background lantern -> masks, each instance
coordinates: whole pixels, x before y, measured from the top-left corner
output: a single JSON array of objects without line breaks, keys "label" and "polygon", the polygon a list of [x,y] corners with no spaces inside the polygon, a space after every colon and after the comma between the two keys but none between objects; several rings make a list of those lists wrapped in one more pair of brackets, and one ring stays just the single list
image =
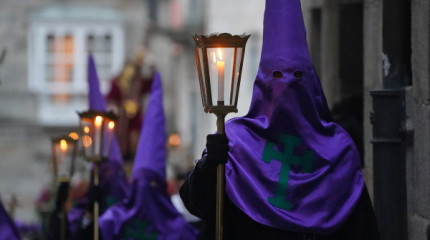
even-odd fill
[{"label": "background lantern", "polygon": [[85,112],[79,113],[80,119],[80,124],[81,140],[84,151],[84,156],[86,160],[97,163],[108,159],[109,157],[110,151],[115,129],[115,122],[118,117],[111,112],[106,112],[91,110]]},{"label": "background lantern", "polygon": [[[80,124],[81,140],[84,151],[85,159],[96,164],[93,165],[93,182],[94,186],[99,186],[99,181],[98,164],[109,159],[112,141],[115,133],[115,121],[119,118],[112,112],[106,112],[91,110],[89,111],[78,113],[80,118]],[[95,201],[93,210],[94,224],[94,240],[98,240],[99,238],[98,224],[99,210],[99,203]]]},{"label": "background lantern", "polygon": [[66,205],[70,181],[73,175],[75,168],[75,160],[77,152],[77,140],[68,135],[65,135],[53,138],[52,139],[52,162],[54,177],[56,183],[60,183],[60,188],[57,190],[65,194],[66,198],[62,200],[61,205],[61,213],[60,217],[61,221],[60,226],[60,236],[59,236],[61,240],[66,240],[66,220],[67,214]]},{"label": "background lantern", "polygon": [[[217,134],[225,134],[224,118],[230,112],[237,112],[237,106],[242,69],[246,43],[250,35],[232,35],[228,33],[220,33],[222,34],[200,35],[194,35],[196,60],[200,86],[203,108],[206,113],[214,113],[217,117]],[[223,196],[225,184],[225,168],[224,164],[219,164],[217,168],[216,211],[216,240],[222,239],[223,231]]]},{"label": "background lantern", "polygon": [[63,135],[58,137],[52,138],[52,162],[54,177],[56,181],[70,181],[71,178],[74,172],[75,166],[75,160],[77,152],[77,140],[67,135]]}]

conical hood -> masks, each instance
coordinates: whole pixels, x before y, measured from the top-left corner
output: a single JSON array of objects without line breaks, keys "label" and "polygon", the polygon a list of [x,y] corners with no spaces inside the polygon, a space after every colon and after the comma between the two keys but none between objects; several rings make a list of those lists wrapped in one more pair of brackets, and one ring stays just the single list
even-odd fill
[{"label": "conical hood", "polygon": [[163,108],[162,89],[160,74],[156,72],[152,85],[144,120],[133,167],[132,180],[136,179],[141,174],[144,169],[149,170],[160,177],[160,179],[165,179],[166,175],[166,143],[165,120]]},{"label": "conical hood", "polygon": [[352,211],[361,194],[364,182],[360,169],[359,155],[353,142],[347,133],[338,125],[333,122],[318,78],[315,72],[309,56],[300,4],[300,0],[266,0],[264,23],[263,45],[259,70],[255,81],[250,109],[246,116],[233,119],[226,123],[226,134],[230,141],[229,160],[226,165],[226,192],[233,203],[254,220],[265,225],[286,230],[319,233],[327,233],[335,230],[344,222]]},{"label": "conical hood", "polygon": [[[100,90],[99,81],[95,63],[92,55],[89,55],[88,60],[88,72],[87,72],[89,92],[88,96],[89,100],[89,106],[91,110],[102,111],[107,111],[107,106],[105,98]],[[115,135],[112,143],[110,155],[109,160],[115,162],[122,165],[123,162],[116,135]]]},{"label": "conical hood", "polygon": [[99,221],[101,231],[105,240],[122,239],[157,239],[161,240],[180,239],[187,239],[191,240],[196,239],[197,231],[189,224],[185,220],[179,212],[174,207],[167,194],[166,173],[165,174],[166,160],[166,144],[165,121],[163,108],[161,79],[159,73],[156,73],[153,81],[148,104],[141,132],[135,159],[132,176],[132,191],[128,199],[108,209]]},{"label": "conical hood", "polygon": [[301,5],[299,0],[268,0],[266,3],[266,8],[264,18],[263,40],[263,44],[260,64],[260,68],[266,68],[281,67],[287,65],[293,68],[296,67],[312,67],[312,64],[306,40],[306,32],[301,9]]},{"label": "conical hood", "polygon": [[89,55],[88,62],[88,70],[87,74],[89,86],[89,105],[90,109],[100,111],[107,111],[107,107],[106,102],[104,97],[100,91],[98,74],[97,73],[96,66],[92,55]]},{"label": "conical hood", "polygon": [[[101,209],[103,212],[106,208],[127,196],[129,188],[126,177],[123,171],[123,162],[116,135],[115,135],[112,141],[111,149],[109,157],[109,161],[100,164],[99,174],[100,184],[104,201],[101,204]],[[89,102],[89,106],[91,110],[103,111],[107,111],[107,106],[105,98],[100,90],[98,77],[95,63],[92,55],[89,55],[88,60],[88,76],[89,96],[88,94]]]}]

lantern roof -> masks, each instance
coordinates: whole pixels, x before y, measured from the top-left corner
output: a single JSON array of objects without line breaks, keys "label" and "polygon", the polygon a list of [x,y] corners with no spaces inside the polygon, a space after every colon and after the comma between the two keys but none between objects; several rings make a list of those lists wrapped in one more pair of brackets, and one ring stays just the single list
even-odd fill
[{"label": "lantern roof", "polygon": [[90,110],[83,112],[78,112],[78,114],[80,117],[81,118],[94,118],[97,116],[101,116],[105,118],[111,119],[112,120],[116,120],[119,118],[116,114],[111,111],[105,112],[107,111],[99,111],[91,109]]},{"label": "lantern roof", "polygon": [[68,143],[77,143],[77,140],[76,140],[72,138],[68,135],[59,135],[61,136],[56,136],[51,138],[51,141],[54,143],[61,142],[59,141],[64,140]]},{"label": "lantern roof", "polygon": [[247,41],[250,36],[249,33],[247,36],[245,33],[241,35],[233,35],[229,33],[213,33],[209,35],[198,35],[196,34],[192,36],[195,42],[197,48],[198,47],[244,47]]}]

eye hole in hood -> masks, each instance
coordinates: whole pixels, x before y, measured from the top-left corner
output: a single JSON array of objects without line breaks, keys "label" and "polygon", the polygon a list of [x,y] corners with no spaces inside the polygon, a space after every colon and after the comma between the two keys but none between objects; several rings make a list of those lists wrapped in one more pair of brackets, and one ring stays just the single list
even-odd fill
[{"label": "eye hole in hood", "polygon": [[300,71],[295,71],[293,74],[296,79],[300,79],[302,76],[302,72]]},{"label": "eye hole in hood", "polygon": [[273,71],[272,76],[276,79],[280,79],[284,76],[283,75],[281,71]]}]

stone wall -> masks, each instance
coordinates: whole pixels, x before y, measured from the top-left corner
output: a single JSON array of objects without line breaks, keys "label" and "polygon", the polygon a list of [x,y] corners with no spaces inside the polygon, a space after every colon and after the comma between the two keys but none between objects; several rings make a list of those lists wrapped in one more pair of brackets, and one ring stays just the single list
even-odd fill
[{"label": "stone wall", "polygon": [[430,146],[430,51],[429,45],[430,21],[430,5],[428,0],[411,0],[412,22],[412,60],[413,94],[411,106],[413,113],[414,136],[413,141],[414,150],[412,159],[407,159],[407,168],[409,174],[407,184],[409,196],[408,200],[409,202],[408,216],[409,222],[409,240],[419,240],[426,239],[430,226]]}]

